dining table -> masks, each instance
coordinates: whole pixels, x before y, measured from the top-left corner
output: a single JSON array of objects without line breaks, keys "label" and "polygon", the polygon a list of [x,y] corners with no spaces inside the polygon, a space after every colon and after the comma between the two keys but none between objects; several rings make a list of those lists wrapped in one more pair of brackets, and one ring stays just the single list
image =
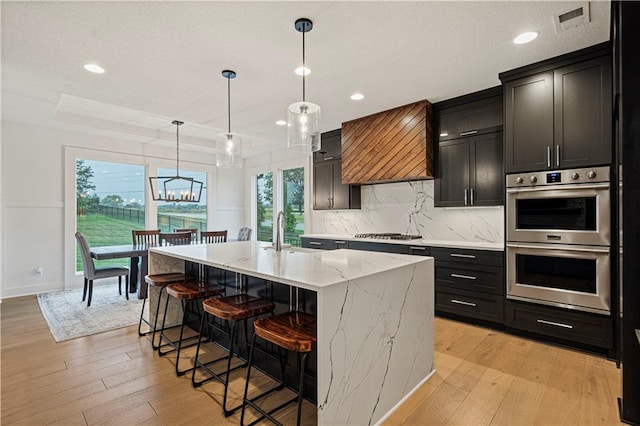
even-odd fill
[{"label": "dining table", "polygon": [[[91,258],[98,260],[102,260],[126,258],[130,258],[129,291],[131,293],[137,292],[138,299],[144,299],[146,296],[146,285],[142,285],[142,281],[148,272],[148,249],[156,245],[140,245],[127,244],[123,245],[118,245],[97,247],[91,248]],[[140,262],[140,268],[137,266]]]}]

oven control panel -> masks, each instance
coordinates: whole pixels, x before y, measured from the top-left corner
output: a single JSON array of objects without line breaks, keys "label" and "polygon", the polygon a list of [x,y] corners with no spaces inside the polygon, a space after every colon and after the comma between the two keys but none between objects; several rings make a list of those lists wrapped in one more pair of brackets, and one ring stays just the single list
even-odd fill
[{"label": "oven control panel", "polygon": [[528,172],[506,175],[506,186],[510,188],[517,187],[526,187],[552,185],[579,184],[610,182],[610,169],[607,165],[603,167],[597,167],[577,169],[552,171]]}]

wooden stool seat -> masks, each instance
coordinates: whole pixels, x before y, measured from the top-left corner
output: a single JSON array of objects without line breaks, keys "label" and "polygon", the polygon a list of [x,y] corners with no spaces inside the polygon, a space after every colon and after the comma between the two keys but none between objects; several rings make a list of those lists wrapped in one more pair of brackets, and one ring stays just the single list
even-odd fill
[{"label": "wooden stool seat", "polygon": [[301,312],[294,311],[258,319],[254,323],[254,329],[256,334],[263,339],[288,350],[296,352],[309,352],[313,350],[317,341],[316,332],[316,318],[312,315]]},{"label": "wooden stool seat", "polygon": [[165,274],[159,274],[149,275],[145,276],[145,282],[149,285],[157,287],[163,287],[170,284],[187,281],[188,277],[182,273],[167,273]]},{"label": "wooden stool seat", "polygon": [[206,299],[203,303],[203,307],[206,312],[220,319],[237,321],[257,316],[275,310],[275,305],[267,300],[260,298],[251,296],[244,294],[240,294],[219,298]]},{"label": "wooden stool seat", "polygon": [[166,288],[167,293],[171,296],[181,300],[186,300],[201,299],[201,298],[217,296],[224,293],[224,289],[220,286],[216,284],[204,283],[196,281],[188,281],[179,283],[169,284]]}]

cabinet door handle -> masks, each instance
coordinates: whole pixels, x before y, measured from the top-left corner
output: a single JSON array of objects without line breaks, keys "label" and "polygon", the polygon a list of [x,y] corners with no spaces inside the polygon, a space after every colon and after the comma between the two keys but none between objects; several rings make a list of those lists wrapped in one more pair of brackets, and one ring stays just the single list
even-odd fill
[{"label": "cabinet door handle", "polygon": [[320,246],[323,244],[320,242],[315,242],[311,241],[313,242],[309,242],[309,245]]},{"label": "cabinet door handle", "polygon": [[471,130],[473,131],[468,131],[462,132],[461,131],[460,136],[464,136],[476,134],[479,132],[476,130]]},{"label": "cabinet door handle", "polygon": [[454,253],[450,254],[450,257],[464,258],[475,259],[476,257],[475,255],[461,254]]},{"label": "cabinet door handle", "polygon": [[468,191],[465,187],[464,192],[464,204],[465,206],[468,205]]},{"label": "cabinet door handle", "polygon": [[556,167],[559,167],[560,165],[560,146],[558,145],[556,145]]},{"label": "cabinet door handle", "polygon": [[547,167],[550,168],[551,166],[551,147],[549,146],[547,146]]},{"label": "cabinet door handle", "polygon": [[322,160],[326,161],[334,159],[334,157],[332,156],[330,157],[326,157]]},{"label": "cabinet door handle", "polygon": [[455,278],[459,278],[471,280],[475,280],[478,279],[474,276],[471,276],[459,274],[451,273],[450,276]]},{"label": "cabinet door handle", "polygon": [[346,244],[346,242],[344,241],[335,241],[335,243],[336,245],[341,244]]},{"label": "cabinet door handle", "polygon": [[409,249],[412,250],[420,251],[424,251],[428,248],[424,247],[410,246]]},{"label": "cabinet door handle", "polygon": [[573,326],[568,324],[561,323],[549,321],[541,319],[537,319],[537,322],[540,323],[548,325],[570,329],[573,329]]},{"label": "cabinet door handle", "polygon": [[474,205],[474,188],[471,188],[470,191],[470,204],[473,205]]},{"label": "cabinet door handle", "polygon": [[470,302],[463,301],[455,299],[451,299],[451,302],[457,304],[458,304],[475,307],[477,306],[477,304]]}]

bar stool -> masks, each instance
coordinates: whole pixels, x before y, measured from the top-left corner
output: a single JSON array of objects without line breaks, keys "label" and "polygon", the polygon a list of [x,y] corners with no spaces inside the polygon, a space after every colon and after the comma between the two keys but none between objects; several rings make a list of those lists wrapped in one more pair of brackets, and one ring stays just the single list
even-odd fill
[{"label": "bar stool", "polygon": [[[162,325],[159,331],[160,337],[158,348],[158,354],[162,356],[175,351],[177,355],[175,368],[177,376],[181,376],[195,367],[192,367],[184,370],[180,370],[179,365],[181,350],[196,344],[200,345],[201,335],[196,335],[184,338],[184,329],[187,317],[189,312],[188,307],[188,303],[203,299],[221,295],[225,292],[224,288],[216,284],[212,284],[201,278],[200,279],[178,283],[170,284],[166,287],[167,296],[165,306]],[[167,312],[171,296],[181,301],[183,313],[178,340],[173,340],[164,333],[169,328],[165,328]],[[171,346],[172,350],[164,351],[161,349],[166,346]],[[192,341],[184,346],[185,341],[193,340]],[[164,338],[167,343],[162,343]]]},{"label": "bar stool", "polygon": [[[146,296],[143,301],[138,327],[138,332],[139,336],[144,336],[151,333],[152,335],[151,343],[154,350],[159,348],[155,343],[155,342],[161,303],[163,291],[170,284],[184,282],[187,280],[187,276],[182,273],[166,273],[162,274],[145,275],[145,283],[147,286]],[[148,320],[144,318],[144,313],[146,301],[149,296],[149,286],[151,286],[159,288],[157,304],[156,305],[156,315],[152,325]],[[142,333],[141,328],[144,321],[150,328],[150,330]]]},{"label": "bar stool", "polygon": [[[297,425],[300,425],[304,383],[304,378],[307,357],[310,352],[315,349],[317,339],[316,334],[316,318],[312,315],[297,311],[290,311],[285,313],[258,319],[254,321],[254,329],[248,363],[247,377],[243,397],[240,424],[244,425],[245,406],[249,405],[263,415],[251,424],[254,424],[266,418],[278,425],[281,424],[271,415],[297,400]],[[251,372],[256,335],[264,340],[288,351],[294,352],[301,356],[299,364],[299,376],[298,396],[276,407],[268,412],[257,405],[256,401],[278,389],[282,389],[285,385],[285,376],[283,370],[283,379],[281,384],[251,399],[248,398],[248,388]]]},{"label": "bar stool", "polygon": [[[243,294],[236,295],[207,299],[203,303],[203,314],[200,327],[200,336],[204,335],[205,323],[210,327],[220,328],[215,324],[208,321],[209,315],[225,321],[231,321],[231,329],[229,334],[230,342],[228,354],[213,360],[204,363],[199,361],[200,340],[197,347],[192,375],[192,386],[197,387],[211,380],[216,380],[224,385],[223,404],[223,412],[226,418],[240,408],[242,404],[227,410],[227,400],[230,372],[247,366],[246,362],[231,368],[232,359],[234,355],[239,358],[234,349],[234,342],[238,334],[238,325],[241,320],[244,324],[245,334],[245,344],[248,350],[247,320],[271,312],[275,309],[275,304],[265,299]],[[208,365],[227,359],[226,371],[216,374]],[[196,368],[202,368],[211,376],[203,380],[195,381]],[[214,342],[213,335],[209,332],[209,338]]]}]

